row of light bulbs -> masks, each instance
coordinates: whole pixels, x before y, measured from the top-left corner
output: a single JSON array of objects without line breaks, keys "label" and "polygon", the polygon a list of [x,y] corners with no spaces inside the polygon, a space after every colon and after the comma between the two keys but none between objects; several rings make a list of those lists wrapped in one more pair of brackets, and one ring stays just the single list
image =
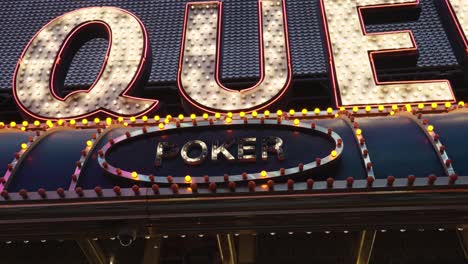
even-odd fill
[{"label": "row of light bulbs", "polygon": [[[232,119],[235,115],[241,118],[248,117],[256,118],[261,115],[258,111],[254,111],[249,114],[245,112],[240,112],[236,114],[229,112],[222,114],[218,112],[213,115],[214,119],[228,118]],[[115,120],[125,126],[136,123],[138,119],[133,116],[127,119],[123,117],[119,117],[115,119],[108,117],[104,119],[106,125],[111,125]],[[68,125],[80,125],[78,122],[85,126],[97,125],[101,125],[102,119],[95,117],[92,122],[85,118],[80,121],[74,119],[68,120]],[[379,112],[383,112],[388,109],[383,104],[378,106],[352,107],[351,110],[354,113],[362,113],[362,108],[366,113],[370,113],[373,109],[377,109]],[[21,122],[21,127],[15,120],[9,123],[9,128],[19,128],[24,131],[28,129],[31,124],[27,121]],[[438,110],[441,105],[437,103],[425,104],[421,103],[416,106],[418,110],[428,110],[428,105],[431,110]],[[392,115],[399,109],[399,105],[391,105],[389,114]],[[67,125],[67,120],[60,119],[55,121],[55,124],[59,126]],[[163,122],[167,124],[174,119],[172,115],[166,115],[166,116]],[[414,105],[407,104],[403,107],[409,112],[414,111]],[[36,120],[32,123],[34,127],[39,128],[43,124],[40,120]],[[54,127],[54,121],[46,119],[45,124],[50,128]],[[263,117],[268,118],[272,115],[270,110],[265,110],[263,113]],[[324,112],[319,108],[315,108],[313,112],[316,116],[321,114]],[[291,109],[287,112],[289,116],[296,116],[297,114],[296,110]],[[310,115],[309,111],[305,108],[299,112],[304,116]],[[325,110],[327,114],[333,114],[336,110],[330,107]],[[184,121],[186,117],[182,114],[178,114],[176,118],[180,121]],[[204,120],[208,120],[211,114],[203,113],[201,116]],[[452,108],[452,103],[447,102],[442,105],[447,109]],[[162,118],[158,114],[153,117],[156,122],[160,122]],[[199,117],[193,113],[188,116],[192,121]],[[142,116],[141,119],[143,122],[147,122],[151,119],[147,116]],[[281,110],[276,110],[276,116],[283,116],[284,112]],[[461,101],[456,104],[460,107],[464,107],[465,103]],[[0,122],[0,128],[4,128],[6,125],[4,122]],[[338,111],[344,111],[347,109],[341,106]]]}]

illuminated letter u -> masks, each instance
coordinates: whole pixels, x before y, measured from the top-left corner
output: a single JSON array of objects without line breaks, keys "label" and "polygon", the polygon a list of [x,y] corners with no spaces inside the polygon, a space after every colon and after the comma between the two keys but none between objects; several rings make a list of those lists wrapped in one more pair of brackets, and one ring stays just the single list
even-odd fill
[{"label": "illuminated letter u", "polygon": [[258,0],[260,60],[260,79],[257,84],[249,88],[241,90],[231,90],[222,85],[220,81],[220,49],[222,21],[222,1],[188,3],[186,7],[183,36],[182,40],[178,78],[178,86],[181,93],[186,100],[197,108],[208,112],[225,111],[252,111],[267,107],[283,95],[289,86],[292,74],[288,37],[285,0]]}]

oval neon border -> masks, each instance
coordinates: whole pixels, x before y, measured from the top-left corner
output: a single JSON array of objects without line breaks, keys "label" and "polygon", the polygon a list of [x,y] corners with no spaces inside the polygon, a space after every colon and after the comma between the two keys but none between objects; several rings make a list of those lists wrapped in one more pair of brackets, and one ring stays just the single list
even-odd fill
[{"label": "oval neon border", "polygon": [[[281,174],[280,170],[268,171],[266,177],[262,177],[260,172],[256,173],[247,173],[246,180],[241,174],[233,175],[229,175],[229,181],[235,182],[253,180],[264,180],[308,171],[327,164],[340,158],[342,152],[345,147],[341,138],[337,133],[333,131],[329,134],[328,129],[317,125],[313,129],[310,122],[301,122],[296,125],[293,120],[283,120],[279,124],[277,120],[249,119],[251,120],[232,120],[229,124],[224,120],[218,120],[202,121],[194,123],[190,122],[180,123],[178,126],[174,124],[167,124],[162,130],[157,126],[146,127],[129,132],[129,137],[125,134],[112,139],[102,147],[98,156],[98,163],[105,171],[116,176],[126,178],[134,181],[138,181],[158,183],[176,183],[180,184],[201,183],[206,183],[204,176],[191,176],[191,182],[185,181],[184,177],[173,177],[173,181],[169,182],[166,176],[160,176],[154,175],[154,180],[150,180],[150,175],[142,174],[137,173],[137,177],[132,177],[131,172],[119,169],[121,174],[117,173],[118,168],[113,166],[106,161],[106,154],[111,148],[119,143],[129,139],[147,134],[162,133],[170,130],[198,127],[210,127],[214,126],[237,127],[244,127],[250,125],[281,126],[285,126],[293,128],[307,129],[316,133],[320,133],[332,140],[335,145],[336,156],[332,157],[331,153],[327,156],[321,159],[319,166],[315,160],[308,163],[304,163],[302,170],[298,166],[285,169],[284,174]],[[218,183],[225,182],[224,175],[217,175],[215,176],[209,176],[209,182],[213,182]],[[341,146],[337,145],[339,140],[341,140]],[[106,168],[104,165],[106,162]]]}]

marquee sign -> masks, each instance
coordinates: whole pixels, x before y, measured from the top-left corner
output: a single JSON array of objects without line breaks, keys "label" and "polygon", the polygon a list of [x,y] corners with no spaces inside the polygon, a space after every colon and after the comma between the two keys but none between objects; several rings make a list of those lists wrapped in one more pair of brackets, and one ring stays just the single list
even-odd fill
[{"label": "marquee sign", "polygon": [[[296,180],[306,180],[308,189],[312,189],[313,180],[326,179],[326,185],[319,188],[331,188],[337,179],[344,189],[352,187],[355,178],[367,181],[366,186],[392,186],[396,178],[405,178],[404,185],[423,184],[408,175],[410,169],[434,182],[433,174],[441,175],[452,185],[458,178],[458,171],[466,174],[463,161],[455,171],[453,161],[464,159],[464,153],[449,139],[453,136],[464,143],[463,131],[441,136],[435,132],[434,126],[421,115],[445,112],[455,112],[446,119],[466,112],[464,102],[452,105],[455,99],[449,80],[417,80],[382,83],[376,73],[375,61],[384,56],[417,55],[418,46],[411,31],[367,33],[363,14],[370,11],[411,9],[419,7],[418,0],[356,0],[350,1],[320,0],[322,26],[328,52],[331,82],[339,109],[309,109],[270,112],[268,108],[284,98],[292,82],[292,66],[288,27],[286,0],[258,0],[259,82],[244,90],[234,90],[223,85],[220,79],[221,41],[223,37],[223,3],[218,1],[186,3],[180,50],[177,84],[181,97],[194,112],[188,118],[183,115],[149,118],[147,114],[160,105],[157,100],[129,96],[132,89],[138,89],[151,65],[148,36],[144,25],[137,16],[125,10],[113,7],[90,7],[75,10],[53,19],[34,35],[18,61],[13,80],[13,93],[18,104],[25,113],[38,120],[34,122],[0,124],[6,143],[17,128],[25,138],[0,179],[0,191],[42,187],[73,191],[94,188],[98,195],[101,186],[108,189],[116,184],[146,186],[159,190],[159,185],[172,188],[206,185],[212,190],[218,185],[230,188],[247,183],[249,189],[255,189],[257,183],[267,183],[269,187],[276,182],[290,186]],[[97,36],[106,38],[109,44],[101,70],[91,87],[64,96],[61,91],[71,58],[84,42]],[[80,156],[72,162],[64,162],[63,167],[50,172],[50,167],[37,162],[37,153],[44,145],[38,144],[60,135],[70,138],[72,131],[80,131],[72,137],[86,141],[85,147],[78,145]],[[448,13],[459,39],[466,45],[465,12],[468,6],[460,1],[441,1],[440,9]],[[383,139],[379,131],[388,129],[387,120],[415,137],[415,144],[404,139]],[[60,180],[31,182],[23,170],[28,166]],[[419,159],[407,154],[413,150],[424,157]],[[46,156],[61,150],[43,150]],[[70,179],[63,179],[63,174],[72,175]],[[399,157],[388,157],[399,151]],[[392,166],[387,166],[387,160],[392,160]],[[448,148],[443,144],[448,137]],[[106,113],[105,121],[99,118]],[[386,149],[381,155],[377,150]]]},{"label": "marquee sign", "polygon": [[[125,10],[112,7],[91,7],[74,10],[54,19],[45,25],[29,42],[19,60],[13,77],[13,92],[17,103],[25,113],[37,119],[67,119],[80,118],[101,113],[116,116],[141,116],[158,106],[157,100],[129,96],[130,91],[138,86],[149,64],[149,48],[147,32],[138,17]],[[258,0],[258,15],[260,64],[260,80],[252,87],[239,91],[226,88],[219,79],[222,30],[222,1],[191,2],[186,5],[184,27],[180,52],[180,62],[177,80],[181,96],[198,111],[213,113],[218,112],[249,112],[266,108],[282,98],[290,85],[292,74],[289,44],[287,13],[285,0]],[[323,28],[329,53],[331,81],[335,93],[337,106],[352,107],[364,105],[396,105],[456,101],[449,80],[417,80],[394,82],[380,82],[375,69],[374,61],[382,56],[400,56],[418,53],[417,44],[411,31],[367,33],[362,13],[374,10],[394,10],[418,8],[419,0],[374,0],[370,1],[356,0],[344,2],[336,0],[320,0]],[[89,89],[77,91],[62,97],[60,91],[70,56],[79,47],[81,42],[97,36],[102,36],[108,39],[109,44],[104,63],[98,76]],[[451,15],[459,37],[464,42],[466,51],[466,17],[467,3],[460,1],[438,0]]]},{"label": "marquee sign", "polygon": [[[220,115],[220,114],[160,119],[109,118],[104,121],[96,120],[87,124],[61,121],[19,126],[14,124],[0,126],[0,139],[4,144],[0,157],[0,162],[6,163],[0,178],[0,192],[5,200],[10,199],[8,192],[19,192],[21,197],[27,197],[26,190],[37,190],[41,197],[46,190],[56,190],[59,196],[81,196],[85,195],[83,190],[93,189],[98,196],[102,196],[102,189],[111,189],[120,196],[120,188],[132,187],[136,195],[140,187],[151,187],[155,193],[162,192],[168,194],[181,192],[191,194],[199,187],[215,192],[218,185],[221,192],[247,188],[251,191],[273,190],[273,184],[281,188],[304,190],[346,190],[350,188],[379,188],[467,184],[466,145],[466,106],[461,103],[457,105],[443,105],[396,108],[360,109],[356,111],[339,110],[288,112],[259,112]],[[8,154],[17,150],[13,158]]]}]

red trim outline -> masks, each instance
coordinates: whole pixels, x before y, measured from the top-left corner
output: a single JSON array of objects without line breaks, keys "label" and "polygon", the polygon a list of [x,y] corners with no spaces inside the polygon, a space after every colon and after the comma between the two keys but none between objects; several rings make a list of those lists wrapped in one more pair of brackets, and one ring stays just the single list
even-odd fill
[{"label": "red trim outline", "polygon": [[[380,35],[387,34],[408,33],[412,41],[414,48],[391,50],[369,51],[369,57],[376,86],[377,85],[405,84],[424,83],[432,82],[435,83],[443,82],[447,83],[453,99],[450,101],[435,101],[413,102],[400,102],[380,104],[372,104],[369,106],[379,106],[377,105],[389,106],[394,104],[401,105],[406,104],[415,105],[419,103],[430,103],[434,102],[439,103],[450,102],[454,103],[456,100],[451,84],[448,80],[413,81],[405,81],[379,82],[375,67],[374,55],[390,55],[403,52],[406,53],[417,53],[418,49],[412,30],[394,31],[379,33],[367,33],[362,16],[362,11],[365,10],[384,8],[418,7],[420,3],[420,0],[416,0],[411,3],[389,4],[366,6],[357,6],[359,18],[362,30],[364,36]],[[338,93],[339,86],[338,88],[337,82],[331,42],[329,34],[327,19],[324,3],[325,0],[320,0],[320,6],[328,53],[329,59],[329,65],[336,106],[350,108],[354,106],[363,106],[366,104],[354,105],[342,105]]]},{"label": "red trim outline", "polygon": [[[179,65],[177,79],[177,84],[180,94],[193,106],[208,113],[223,112],[229,112],[226,110],[219,110],[208,108],[195,101],[186,94],[181,81],[182,67],[185,49],[185,45],[187,24],[189,7],[193,5],[212,4],[219,5],[218,14],[217,45],[215,77],[216,83],[223,89],[230,92],[234,92],[243,93],[256,88],[263,82],[265,69],[264,64],[263,29],[262,0],[258,0],[258,20],[259,32],[260,66],[260,80],[253,86],[239,91],[230,89],[222,85],[219,77],[220,67],[220,57],[222,26],[222,18],[223,2],[219,1],[195,2],[189,2],[186,4],[184,20],[183,32],[179,57]],[[285,48],[286,50],[288,74],[285,86],[282,88],[280,93],[275,96],[270,100],[259,106],[255,106],[249,109],[239,109],[239,111],[251,112],[263,109],[273,104],[283,97],[283,96],[289,88],[292,80],[292,69],[289,40],[289,33],[288,28],[286,4],[285,0],[281,0],[283,13],[283,22],[285,34]]]},{"label": "red trim outline", "polygon": [[[88,114],[62,118],[48,118],[36,115],[28,109],[23,106],[17,96],[16,91],[16,77],[22,61],[30,46],[37,36],[51,24],[58,19],[64,16],[80,10],[95,8],[109,8],[124,12],[128,14],[138,21],[142,29],[144,37],[144,51],[136,73],[131,81],[127,86],[127,87],[119,96],[136,100],[147,101],[153,102],[151,106],[146,110],[137,114],[136,116],[144,115],[159,106],[159,101],[151,99],[144,99],[127,95],[126,95],[133,87],[135,83],[141,76],[146,64],[149,51],[149,40],[147,31],[142,21],[134,14],[124,9],[110,6],[95,6],[93,7],[86,7],[73,10],[55,18],[50,21],[38,31],[36,33],[30,40],[23,51],[17,63],[14,73],[12,83],[14,99],[23,112],[36,119],[43,120],[55,120],[62,119],[64,120],[85,118],[96,114],[103,113],[115,117],[124,116],[111,111],[108,111],[101,107]],[[95,20],[85,22],[71,31],[62,45],[55,61],[60,60],[63,50],[73,38],[73,35],[82,27],[97,23],[104,24],[111,33],[110,28],[105,21]],[[109,43],[104,62],[98,77],[93,84],[87,91],[88,92],[93,88],[101,76],[102,72],[107,64],[108,55],[110,52],[110,48],[112,45],[112,33],[109,36]],[[51,93],[56,100],[64,101],[69,96],[74,93],[80,92],[82,91],[77,91],[70,94],[63,99],[55,94],[55,90],[50,87]],[[53,82],[52,78],[52,74],[49,82]],[[55,70],[56,66],[55,64],[52,69]]]},{"label": "red trim outline", "polygon": [[[51,76],[49,80],[50,89],[54,98],[60,99],[64,101],[69,97],[74,94],[81,92],[90,92],[94,87],[101,77],[103,72],[107,65],[109,55],[111,50],[112,44],[112,31],[109,25],[102,21],[88,21],[90,22],[85,22],[72,30],[67,37],[64,42],[58,53],[56,58],[51,72]],[[87,89],[74,91],[70,93],[63,98],[56,94],[56,89],[54,83],[57,67],[60,63],[62,59],[62,53],[68,48],[70,44],[79,32],[85,28],[93,25],[100,26],[104,27],[107,33],[108,37],[108,46],[105,58],[99,73],[94,81],[91,86]]]},{"label": "red trim outline", "polygon": [[463,43],[464,47],[463,48],[466,54],[468,55],[468,40],[466,35],[461,26],[457,16],[453,7],[449,0],[442,0],[441,2],[445,3],[447,9],[452,18],[453,22],[454,23],[459,35],[459,37]]}]

